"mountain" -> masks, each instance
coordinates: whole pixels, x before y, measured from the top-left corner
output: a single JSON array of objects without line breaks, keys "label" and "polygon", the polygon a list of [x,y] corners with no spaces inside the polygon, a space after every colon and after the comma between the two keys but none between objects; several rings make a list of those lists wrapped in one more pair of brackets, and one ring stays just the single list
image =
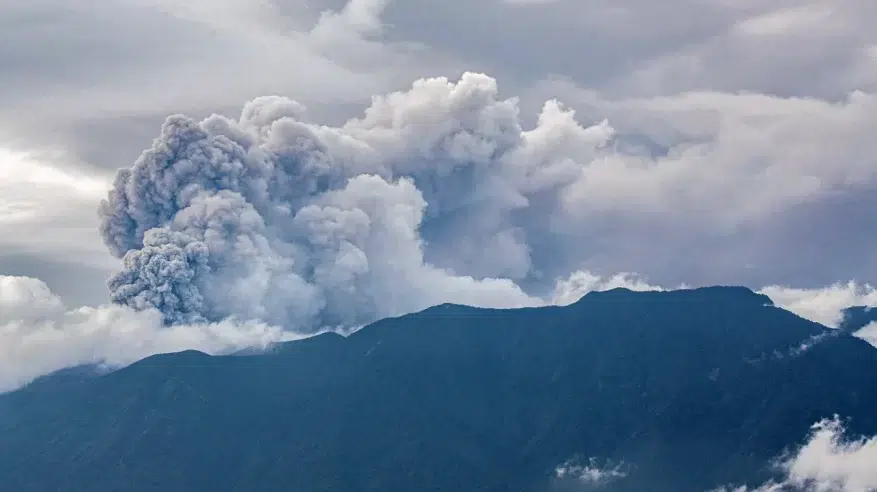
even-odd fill
[{"label": "mountain", "polygon": [[853,306],[843,310],[843,317],[839,328],[843,330],[851,333],[863,328],[872,323],[877,322],[877,308],[873,308],[866,306]]},{"label": "mountain", "polygon": [[7,490],[104,492],[263,491],[306,492],[519,491],[591,490],[584,484],[557,479],[555,469],[570,459],[617,467],[627,475],[599,489],[620,492],[702,492],[724,484],[758,484],[771,475],[770,460],[806,439],[810,424],[838,413],[853,435],[877,433],[877,350],[844,330],[831,330],[774,306],[768,297],[743,288],[714,287],[666,292],[633,292],[622,289],[589,294],[571,306],[500,310],[444,304],[415,314],[379,321],[347,337],[329,333],[281,345],[263,355],[210,356],[195,351],[153,356],[109,374],[53,378],[0,397],[0,475]]}]

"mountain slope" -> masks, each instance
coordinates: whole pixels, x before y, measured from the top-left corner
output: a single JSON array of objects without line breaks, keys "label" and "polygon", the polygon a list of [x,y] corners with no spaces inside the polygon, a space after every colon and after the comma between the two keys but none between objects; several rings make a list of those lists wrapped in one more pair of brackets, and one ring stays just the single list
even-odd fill
[{"label": "mountain slope", "polygon": [[773,306],[768,298],[742,288],[713,288],[640,294],[621,289],[590,294],[571,306],[497,311],[445,304],[411,315],[380,321],[344,338],[334,333],[286,344],[266,355],[213,357],[194,351],[151,357],[111,374],[55,384],[51,381],[0,397],[0,476],[9,490],[146,491],[406,491],[418,490],[541,491],[568,485],[554,480],[554,468],[572,458],[622,464],[627,475],[602,490],[700,492],[724,483],[758,483],[768,476],[767,463],[786,448],[802,441],[812,423],[835,414],[850,418],[848,428],[855,433],[877,434],[877,350],[844,331],[832,331]]},{"label": "mountain slope", "polygon": [[843,310],[843,317],[841,322],[839,328],[852,333],[867,326],[872,323],[877,322],[877,309],[865,306],[853,306]]}]

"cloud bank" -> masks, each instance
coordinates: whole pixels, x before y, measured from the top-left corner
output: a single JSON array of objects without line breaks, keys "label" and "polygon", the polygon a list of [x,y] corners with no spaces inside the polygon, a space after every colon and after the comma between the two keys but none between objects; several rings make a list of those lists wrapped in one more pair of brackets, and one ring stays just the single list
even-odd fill
[{"label": "cloud bank", "polygon": [[775,303],[803,317],[834,328],[838,326],[843,319],[843,309],[852,306],[866,306],[873,307],[877,306],[877,289],[868,284],[860,285],[854,282],[849,282],[845,284],[839,283],[820,289],[798,289],[779,286],[768,286],[761,289],[761,293],[768,295]]},{"label": "cloud bank", "polygon": [[[125,305],[109,304],[96,307],[68,307],[37,278],[0,276],[0,393],[17,389],[39,377],[64,368],[87,364],[93,364],[113,368],[120,367],[154,354],[194,349],[213,354],[225,354],[248,348],[264,349],[275,343],[303,338],[310,334],[264,323],[256,320],[244,321],[232,317],[215,322],[202,322],[168,325],[164,314],[153,308],[138,310]],[[564,305],[574,302],[589,292],[606,290],[619,287],[640,291],[668,290],[649,283],[633,274],[621,274],[604,278],[585,271],[578,271],[558,281],[551,297],[543,299],[526,299],[530,305]],[[812,291],[812,297],[799,302],[808,308],[796,312],[806,318],[809,310],[827,314],[829,308],[841,304],[820,305],[827,295],[820,291]],[[509,299],[498,297],[481,299],[483,307],[509,305]],[[858,335],[876,345],[875,327],[864,328]],[[432,293],[437,303],[454,299],[459,293]],[[807,349],[803,346],[791,348],[790,356]],[[818,343],[821,339],[803,340],[802,344]],[[782,292],[780,287],[772,287],[772,293]],[[794,311],[796,304],[782,306]],[[798,295],[801,290],[789,289]]]},{"label": "cloud bank", "polygon": [[26,277],[0,276],[0,393],[16,389],[38,377],[66,367],[91,364],[119,367],[154,354],[196,349],[215,354],[226,353],[249,347],[266,347],[272,343],[297,338],[295,334],[257,322],[238,322],[230,318],[220,322],[168,327],[163,322],[161,314],[155,310],[136,311],[125,306],[111,305],[70,309],[39,280]]}]

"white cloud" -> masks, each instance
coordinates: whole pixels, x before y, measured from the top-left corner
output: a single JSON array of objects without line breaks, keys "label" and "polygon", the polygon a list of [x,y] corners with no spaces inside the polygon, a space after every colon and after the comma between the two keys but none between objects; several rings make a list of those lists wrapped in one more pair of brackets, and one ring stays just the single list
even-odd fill
[{"label": "white cloud", "polygon": [[551,94],[575,109],[578,121],[597,122],[606,119],[614,134],[607,148],[595,156],[567,154],[579,169],[563,196],[565,218],[555,218],[557,229],[575,235],[588,270],[634,271],[665,283],[741,283],[752,286],[780,283],[817,286],[853,277],[873,283],[877,261],[873,252],[873,222],[863,211],[873,205],[873,189],[877,187],[876,144],[870,136],[877,123],[877,100],[873,93],[851,92],[841,101],[711,91],[691,92],[662,97],[610,99],[564,81],[553,81],[525,96],[525,100]]},{"label": "white cloud", "polygon": [[830,327],[837,327],[843,319],[842,309],[853,306],[864,306],[873,307],[877,306],[877,289],[868,284],[860,285],[854,282],[849,282],[845,284],[838,283],[821,289],[798,289],[776,286],[767,286],[760,291],[767,295],[778,305],[803,317]]},{"label": "white cloud", "polygon": [[871,492],[877,489],[877,469],[874,465],[877,460],[877,438],[850,440],[845,436],[843,426],[836,416],[834,419],[821,421],[813,426],[813,432],[809,440],[790,457],[782,461],[779,466],[785,475],[782,481],[768,483],[754,489],[744,487],[716,489],[720,492]]},{"label": "white cloud", "polygon": [[571,479],[588,486],[603,486],[609,483],[625,478],[627,474],[624,463],[616,464],[608,462],[603,465],[599,465],[599,460],[593,457],[588,460],[587,464],[581,464],[579,460],[575,459],[571,459],[556,467],[555,470],[555,477],[560,480]]},{"label": "white cloud", "polygon": [[267,347],[270,343],[302,337],[261,323],[226,320],[219,323],[185,326],[164,327],[158,311],[135,311],[129,308],[117,306],[84,307],[69,309],[40,280],[24,277],[0,276],[0,393],[18,388],[38,377],[63,368],[86,364],[99,364],[112,367],[125,365],[153,354],[195,349],[214,354],[226,353],[249,347]]},{"label": "white cloud", "polygon": [[814,426],[814,434],[810,440],[785,466],[788,471],[790,484],[801,487],[816,483],[815,489],[833,487],[840,492],[867,492],[877,489],[877,469],[873,466],[877,459],[877,438],[865,439],[848,442],[845,438],[841,423],[837,419],[821,422]]},{"label": "white cloud", "polygon": [[856,336],[862,339],[867,341],[876,347],[877,347],[877,322],[872,322],[865,326],[855,333]]},{"label": "white cloud", "polygon": [[650,284],[643,279],[632,273],[621,273],[604,278],[590,272],[578,270],[574,272],[567,277],[557,280],[551,303],[557,305],[567,305],[577,301],[589,292],[610,290],[617,288],[624,288],[634,291],[661,291],[668,290],[663,287]]},{"label": "white cloud", "polygon": [[565,101],[583,109],[584,114],[605,117],[620,137],[633,136],[647,137],[657,143],[669,145],[669,149],[656,156],[640,155],[622,150],[610,153],[592,162],[582,162],[581,175],[566,197],[570,213],[584,215],[609,212],[657,214],[661,220],[697,221],[698,226],[724,232],[748,223],[765,221],[769,215],[785,212],[801,204],[830,198],[830,194],[854,191],[877,183],[877,169],[873,162],[877,147],[870,135],[877,122],[877,95],[853,92],[842,102],[832,103],[815,99],[785,98],[756,94],[732,94],[713,92],[692,92],[666,97],[641,99],[605,100],[594,94],[580,91],[561,82],[551,86],[563,92]]},{"label": "white cloud", "polygon": [[[67,367],[83,364],[125,365],[152,354],[194,349],[214,354],[226,353],[249,347],[263,348],[277,341],[297,339],[304,335],[258,322],[229,319],[218,323],[185,325],[169,327],[163,325],[160,313],[152,310],[139,311],[115,305],[69,308],[38,278],[0,276],[0,393],[17,388],[39,376]],[[570,304],[589,292],[623,288],[638,291],[662,291],[667,289],[650,283],[634,274],[620,274],[604,277],[585,271],[578,271],[558,280],[552,295],[546,300],[525,296],[510,280],[479,283],[470,278],[447,279],[444,272],[434,270],[411,283],[405,283],[411,296],[417,297],[416,306],[453,302],[491,307],[504,307]],[[833,286],[823,290],[784,289],[780,287],[771,287],[761,291],[773,298],[779,306],[815,320],[832,319],[848,302],[861,303],[863,289],[852,284],[844,288]],[[574,474],[589,477],[617,478],[618,467],[573,466],[572,462],[560,471],[570,476]],[[870,341],[870,333],[877,333],[876,323],[862,331],[859,336]],[[804,345],[819,340],[803,340]],[[402,290],[391,295],[402,296]],[[601,469],[609,475],[599,475]]]}]

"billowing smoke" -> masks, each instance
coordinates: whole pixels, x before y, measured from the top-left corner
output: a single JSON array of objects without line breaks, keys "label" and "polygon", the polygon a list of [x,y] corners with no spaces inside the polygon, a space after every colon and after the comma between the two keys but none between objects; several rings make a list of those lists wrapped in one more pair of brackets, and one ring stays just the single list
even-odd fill
[{"label": "billowing smoke", "polygon": [[[303,105],[279,96],[257,98],[245,106],[237,119],[214,115],[199,123],[180,115],[168,117],[159,136],[130,169],[121,170],[100,209],[102,237],[112,253],[123,260],[123,268],[109,282],[113,302],[139,309],[158,309],[168,324],[215,322],[229,317],[261,321],[304,332],[330,326],[352,326],[446,302],[502,307],[572,302],[587,291],[624,285],[639,290],[660,289],[626,273],[605,279],[578,270],[589,252],[575,240],[581,238],[582,187],[590,189],[597,168],[617,157],[614,132],[605,120],[586,127],[556,101],[546,102],[533,129],[523,129],[516,99],[501,99],[495,79],[468,72],[455,83],[444,78],[418,79],[409,90],[375,97],[362,116],[335,127],[311,122]],[[853,303],[877,304],[872,287],[851,284],[822,291],[765,287],[776,303],[817,321],[835,326],[842,309]]]},{"label": "billowing smoke", "polygon": [[260,320],[300,330],[339,325],[352,326],[446,301],[502,307],[542,304],[539,295],[550,294],[555,271],[551,271],[552,218],[562,210],[562,194],[580,172],[580,164],[593,158],[613,135],[606,123],[584,128],[556,102],[547,102],[534,129],[522,130],[516,99],[500,99],[494,78],[468,72],[455,84],[443,78],[419,80],[407,91],[374,98],[362,117],[335,128],[309,122],[304,106],[283,97],[262,97],[247,104],[237,120],[215,115],[199,122],[177,115],[167,119],[159,136],[130,169],[121,170],[100,209],[102,237],[113,254],[123,258],[123,269],[109,280],[112,301],[138,309],[156,308],[169,324],[219,321],[229,316]]}]

